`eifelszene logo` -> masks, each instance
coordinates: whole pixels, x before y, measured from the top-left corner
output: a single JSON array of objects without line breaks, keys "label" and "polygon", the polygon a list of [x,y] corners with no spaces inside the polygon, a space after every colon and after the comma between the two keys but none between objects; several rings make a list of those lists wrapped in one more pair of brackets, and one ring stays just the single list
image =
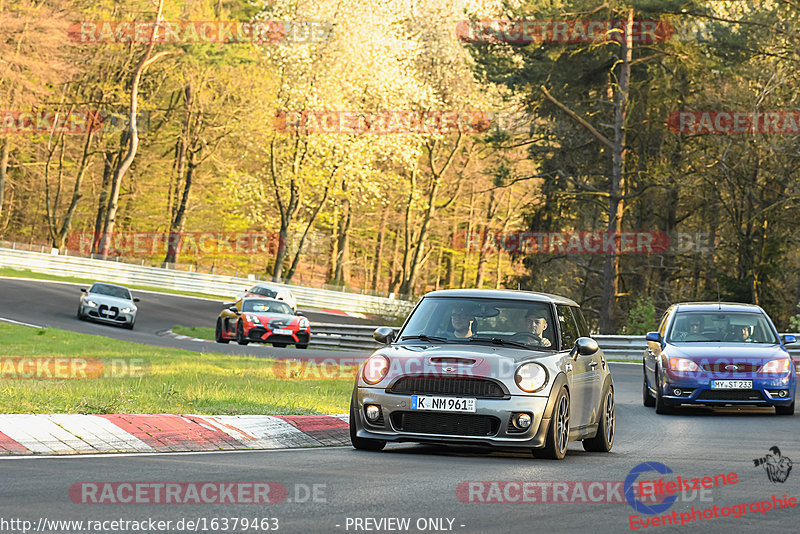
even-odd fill
[{"label": "eifelszene logo", "polygon": [[765,456],[760,458],[754,459],[754,467],[762,466],[765,470],[770,481],[774,483],[784,483],[788,477],[792,467],[792,461],[788,457],[782,456],[778,446],[773,446]]}]

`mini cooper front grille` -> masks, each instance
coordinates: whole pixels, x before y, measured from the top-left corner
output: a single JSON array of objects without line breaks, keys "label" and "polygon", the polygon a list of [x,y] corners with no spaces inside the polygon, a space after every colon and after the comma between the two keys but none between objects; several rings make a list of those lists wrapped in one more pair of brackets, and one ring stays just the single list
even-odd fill
[{"label": "mini cooper front grille", "polygon": [[398,431],[419,434],[431,434],[469,436],[495,436],[500,428],[500,420],[496,417],[476,414],[440,413],[402,412],[392,412],[391,417],[392,426]]},{"label": "mini cooper front grille", "polygon": [[397,394],[449,395],[465,396],[479,398],[506,398],[507,394],[499,384],[491,380],[478,378],[409,376],[401,378],[390,387],[389,392]]},{"label": "mini cooper front grille", "polygon": [[764,399],[763,394],[758,390],[703,390],[698,396],[697,400],[718,401],[759,401]]},{"label": "mini cooper front grille", "polygon": [[721,363],[707,363],[702,365],[702,367],[705,371],[725,374],[726,373],[747,373],[756,372],[760,366],[749,363],[730,363],[725,362]]}]

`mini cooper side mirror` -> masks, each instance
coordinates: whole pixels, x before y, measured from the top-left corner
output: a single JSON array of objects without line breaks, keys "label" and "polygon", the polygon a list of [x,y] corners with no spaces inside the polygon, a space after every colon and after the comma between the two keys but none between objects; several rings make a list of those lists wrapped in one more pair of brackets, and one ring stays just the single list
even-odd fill
[{"label": "mini cooper side mirror", "polygon": [[646,335],[646,341],[651,342],[655,342],[660,343],[661,341],[661,335],[657,332],[648,332]]},{"label": "mini cooper side mirror", "polygon": [[784,344],[791,344],[796,343],[796,336],[792,334],[785,334],[781,336]]},{"label": "mini cooper side mirror", "polygon": [[389,344],[394,340],[395,336],[395,332],[393,328],[384,326],[376,329],[373,334],[374,339],[380,343],[385,344]]},{"label": "mini cooper side mirror", "polygon": [[575,347],[577,349],[576,354],[585,355],[583,356],[595,354],[599,350],[599,346],[596,340],[588,337],[581,337],[576,340]]}]

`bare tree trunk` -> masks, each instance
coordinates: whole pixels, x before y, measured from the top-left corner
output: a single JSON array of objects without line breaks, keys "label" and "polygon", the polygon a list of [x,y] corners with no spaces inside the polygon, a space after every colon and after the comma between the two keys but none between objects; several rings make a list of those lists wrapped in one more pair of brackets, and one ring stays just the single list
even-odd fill
[{"label": "bare tree trunk", "polygon": [[326,186],[322,198],[313,211],[307,223],[304,231],[299,240],[295,255],[286,276],[286,283],[290,283],[296,272],[303,249],[304,244],[308,234],[322,208],[326,202],[333,184],[334,177],[337,169],[335,167]]},{"label": "bare tree trunk", "polygon": [[372,291],[377,291],[380,278],[381,268],[383,257],[383,253],[386,231],[387,216],[389,209],[384,207],[380,218],[378,238],[375,250],[371,287]]},{"label": "bare tree trunk", "polygon": [[[189,148],[189,140],[192,135],[192,120],[193,90],[190,82],[184,89],[185,116],[180,137],[177,142],[175,167],[176,171],[174,187],[170,197],[171,213],[169,236],[167,242],[167,250],[164,262],[168,264],[177,263],[180,237],[185,225],[185,218],[186,208],[196,165],[196,153],[192,150],[196,147]],[[187,152],[189,152],[189,161],[187,170]],[[183,189],[181,194],[181,183],[183,183]],[[201,117],[198,115],[198,123]]]},{"label": "bare tree trunk", "polygon": [[53,243],[54,248],[63,249],[68,234],[70,230],[73,217],[79,201],[82,196],[80,192],[83,179],[87,169],[90,156],[89,149],[91,145],[93,137],[93,130],[90,128],[87,134],[79,167],[77,172],[72,194],[71,202],[64,216],[61,227]]},{"label": "bare tree trunk", "polygon": [[342,202],[342,212],[339,224],[337,250],[336,267],[333,276],[333,283],[336,285],[347,286],[350,282],[349,255],[349,232],[351,221],[350,199],[349,197],[347,179],[342,180],[342,191],[344,195]]},{"label": "bare tree trunk", "polygon": [[2,217],[3,211],[3,204],[5,193],[5,186],[6,182],[10,147],[10,140],[7,138],[3,138],[0,142],[2,142],[2,149],[0,149],[0,218]]},{"label": "bare tree trunk", "polygon": [[[624,197],[625,181],[624,172],[626,136],[625,123],[627,115],[630,75],[630,66],[632,59],[633,8],[630,7],[625,27],[625,33],[621,49],[622,62],[620,66],[619,84],[615,114],[611,185],[610,190],[607,233],[617,236],[621,233],[624,208]],[[616,334],[616,297],[619,287],[619,257],[615,245],[606,254],[603,272],[603,287],[601,297],[599,331],[603,334]]]},{"label": "bare tree trunk", "polygon": [[128,152],[119,164],[114,173],[112,180],[110,198],[101,240],[100,253],[103,259],[107,258],[110,235],[114,230],[118,206],[120,189],[122,180],[132,164],[137,152],[139,143],[137,119],[138,111],[138,92],[142,75],[147,66],[165,53],[160,53],[150,58],[156,41],[155,37],[161,20],[164,0],[159,0],[155,22],[148,47],[134,74],[131,85],[129,127],[130,135]]}]

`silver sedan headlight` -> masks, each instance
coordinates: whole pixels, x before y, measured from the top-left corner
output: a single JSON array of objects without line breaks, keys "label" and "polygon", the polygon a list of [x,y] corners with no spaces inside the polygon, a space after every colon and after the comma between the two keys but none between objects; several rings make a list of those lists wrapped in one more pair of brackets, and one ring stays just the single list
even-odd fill
[{"label": "silver sedan headlight", "polygon": [[548,374],[545,368],[540,364],[532,362],[521,365],[515,372],[515,381],[518,387],[525,392],[532,393],[539,391],[547,385],[548,381]]},{"label": "silver sedan headlight", "polygon": [[93,308],[97,307],[97,303],[93,302],[95,301],[89,300],[88,299],[84,302],[86,306]]},{"label": "silver sedan headlight", "polygon": [[127,307],[123,307],[125,308],[121,308],[120,312],[123,313],[130,313],[136,311],[136,309],[135,308]]}]

